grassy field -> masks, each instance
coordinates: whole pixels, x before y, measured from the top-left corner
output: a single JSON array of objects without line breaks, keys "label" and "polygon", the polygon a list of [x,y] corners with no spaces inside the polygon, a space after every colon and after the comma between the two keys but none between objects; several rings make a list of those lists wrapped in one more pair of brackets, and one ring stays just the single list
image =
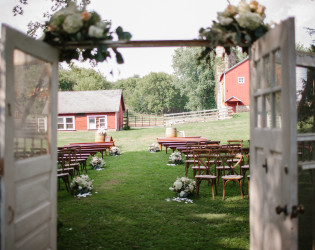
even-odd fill
[{"label": "grassy field", "polygon": [[[107,166],[101,171],[92,170],[88,166],[88,174],[94,181],[93,196],[81,199],[75,198],[65,191],[63,186],[58,192],[58,219],[62,225],[58,235],[58,249],[249,249],[249,202],[246,194],[242,201],[238,185],[229,184],[226,193],[226,199],[222,201],[222,181],[218,187],[218,194],[213,201],[211,195],[211,189],[205,182],[201,184],[200,195],[192,197],[194,204],[188,204],[171,201],[176,194],[169,190],[176,178],[184,176],[184,165],[172,167],[166,165],[170,154],[165,154],[165,151],[152,154],[147,151],[148,146],[156,141],[156,137],[164,137],[165,128],[152,128],[124,131],[110,132],[117,146],[121,148],[123,154],[117,157],[109,156],[104,157]],[[187,136],[194,136],[199,135],[212,140],[220,140],[223,144],[229,139],[249,140],[249,113],[244,113],[232,119],[214,122],[180,125],[176,126],[178,130],[184,130]],[[94,133],[86,132],[58,132],[58,142],[59,146],[72,142],[88,142],[94,140]],[[247,180],[244,189],[247,194]],[[189,178],[193,177],[190,171]]]}]

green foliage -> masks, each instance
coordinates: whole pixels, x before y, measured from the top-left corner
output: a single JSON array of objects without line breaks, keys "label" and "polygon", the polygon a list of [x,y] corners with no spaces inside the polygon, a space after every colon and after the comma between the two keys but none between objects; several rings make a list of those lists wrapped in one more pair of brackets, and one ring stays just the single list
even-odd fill
[{"label": "green foliage", "polygon": [[134,111],[144,113],[153,113],[157,114],[173,112],[177,111],[182,105],[183,98],[181,98],[179,89],[178,91],[173,84],[173,77],[165,73],[151,73],[141,78],[137,83],[137,88],[136,88],[131,101]]},{"label": "green foliage", "polygon": [[196,63],[196,59],[201,52],[201,48],[180,48],[175,51],[172,65],[175,73],[175,77],[174,82],[176,87],[181,90],[181,95],[188,97],[188,101],[184,107],[189,110],[194,110],[211,109],[216,107],[214,90],[215,88],[215,74],[214,69],[215,63],[214,59],[207,62],[205,59],[201,60],[199,65]]},{"label": "green foliage", "polygon": [[186,101],[186,97],[180,95],[180,91],[173,85],[173,76],[169,75],[165,73],[151,73],[141,78],[137,76],[117,81],[117,82],[113,84],[114,88],[123,89],[124,93],[124,99],[127,106],[136,112],[143,113],[153,113],[157,114],[173,112],[179,112],[184,110],[184,106]]},{"label": "green foliage", "polygon": [[101,73],[96,71],[93,69],[80,68],[75,66],[71,66],[69,71],[63,69],[59,70],[59,90],[64,91],[79,91],[96,90],[100,90],[111,89],[111,83],[107,81],[105,77]]}]

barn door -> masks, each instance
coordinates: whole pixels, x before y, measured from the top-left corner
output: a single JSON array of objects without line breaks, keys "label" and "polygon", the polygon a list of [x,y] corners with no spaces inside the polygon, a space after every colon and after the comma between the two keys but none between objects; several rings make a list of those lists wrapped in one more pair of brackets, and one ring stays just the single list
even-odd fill
[{"label": "barn door", "polygon": [[251,125],[250,134],[251,142],[250,149],[251,159],[250,222],[250,249],[297,249],[297,218],[291,218],[292,207],[297,205],[297,161],[296,138],[296,103],[295,80],[295,46],[294,19],[290,18],[273,29],[255,43],[251,50],[250,59],[251,84],[250,88],[251,104]]},{"label": "barn door", "polygon": [[[34,40],[19,32],[3,24],[2,28],[1,75],[0,102],[1,114],[0,138],[1,160],[1,249],[56,249],[56,133],[58,69],[58,51],[39,41]],[[39,125],[43,120],[47,121],[46,129],[42,129]]]}]

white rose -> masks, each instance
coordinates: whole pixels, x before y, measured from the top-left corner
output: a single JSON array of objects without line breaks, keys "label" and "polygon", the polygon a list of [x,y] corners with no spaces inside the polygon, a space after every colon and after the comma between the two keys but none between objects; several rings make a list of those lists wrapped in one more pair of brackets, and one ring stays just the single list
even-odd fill
[{"label": "white rose", "polygon": [[238,18],[237,17],[237,21],[241,27],[251,29],[249,30],[254,30],[260,26],[263,22],[263,18],[258,14],[249,12],[245,13],[240,14]]},{"label": "white rose", "polygon": [[110,24],[109,22],[105,22],[101,21],[99,22],[95,25],[99,28],[103,29],[103,30],[107,28]]},{"label": "white rose", "polygon": [[238,9],[238,11],[241,15],[241,13],[245,13],[250,11],[250,7],[249,4],[246,3],[246,1],[241,1],[239,4]]},{"label": "white rose", "polygon": [[182,197],[186,194],[185,191],[181,191],[179,195],[181,197]]},{"label": "white rose", "polygon": [[83,25],[83,20],[82,22],[81,15],[79,14],[71,14],[73,15],[68,15],[65,19],[62,25],[62,26],[64,30],[65,31],[70,34],[73,34],[80,30],[80,29]]},{"label": "white rose", "polygon": [[82,190],[82,187],[80,186],[77,188],[80,190]]},{"label": "white rose", "polygon": [[219,23],[224,26],[226,26],[232,23],[233,21],[233,19],[229,17],[225,17],[221,15],[219,17],[219,14],[217,18],[219,22]]},{"label": "white rose", "polygon": [[192,192],[194,189],[194,185],[190,184],[189,186],[189,190]]},{"label": "white rose", "polygon": [[180,181],[175,181],[174,184],[174,186],[176,190],[180,190],[182,187],[182,182]]}]

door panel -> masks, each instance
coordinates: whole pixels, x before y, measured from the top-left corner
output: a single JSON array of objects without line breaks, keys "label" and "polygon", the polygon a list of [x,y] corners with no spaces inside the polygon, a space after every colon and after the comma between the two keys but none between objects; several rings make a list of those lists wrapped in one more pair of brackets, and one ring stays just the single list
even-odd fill
[{"label": "door panel", "polygon": [[[251,80],[250,93],[252,106],[250,111],[251,119],[250,145],[251,159],[250,222],[250,249],[297,249],[296,241],[297,231],[297,220],[289,217],[292,206],[297,204],[297,186],[296,175],[297,171],[296,146],[296,116],[295,93],[295,54],[294,19],[290,18],[271,30],[252,46],[250,56],[250,68]],[[276,207],[282,208],[287,212],[276,213]]]},{"label": "door panel", "polygon": [[[1,248],[6,249],[56,249],[56,161],[56,135],[58,68],[58,51],[44,43],[33,39],[3,24],[2,29],[2,39],[3,45],[1,63],[1,120],[0,135],[1,155],[4,159],[4,172],[1,184],[1,239]],[[38,125],[39,121],[43,119],[47,121],[47,129],[41,129]]]}]

